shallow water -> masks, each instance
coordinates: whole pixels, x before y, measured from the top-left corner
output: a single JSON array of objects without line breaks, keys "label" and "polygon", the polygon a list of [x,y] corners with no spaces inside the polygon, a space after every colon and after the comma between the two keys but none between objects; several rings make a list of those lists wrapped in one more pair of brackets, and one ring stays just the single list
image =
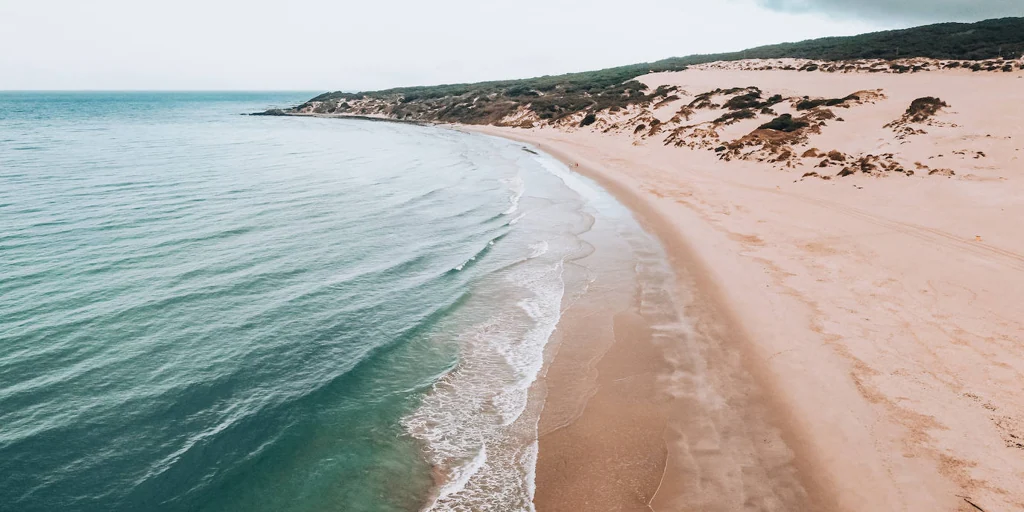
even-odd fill
[{"label": "shallow water", "polygon": [[0,109],[0,503],[12,510],[530,510],[538,408],[527,399],[542,367],[545,347],[567,302],[587,288],[586,269],[565,269],[594,250],[593,230],[640,232],[628,213],[603,192],[549,158],[505,140],[428,127],[343,120],[251,117],[237,114],[301,102],[308,93],[1,93]]}]

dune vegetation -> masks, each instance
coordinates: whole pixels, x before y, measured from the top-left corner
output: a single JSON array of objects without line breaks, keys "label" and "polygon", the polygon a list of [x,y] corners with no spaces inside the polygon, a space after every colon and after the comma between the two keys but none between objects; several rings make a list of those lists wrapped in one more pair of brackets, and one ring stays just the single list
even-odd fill
[{"label": "dune vegetation", "polygon": [[[738,52],[680,57],[593,71],[515,80],[398,88],[354,93],[340,91],[321,94],[292,109],[268,111],[269,115],[286,115],[295,113],[361,115],[399,120],[477,124],[515,123],[518,116],[526,126],[535,121],[552,122],[584,112],[584,125],[593,121],[585,114],[622,109],[635,105],[645,106],[655,101],[670,101],[670,91],[650,91],[634,78],[651,73],[685,70],[690,66],[722,61],[792,58],[832,62],[871,59],[904,59],[917,57],[950,60],[946,67],[965,67],[978,71],[1016,70],[1020,65],[1006,59],[1018,59],[1024,52],[1024,18],[1003,18],[969,24],[947,23],[846,37],[833,37],[758,47]],[[770,102],[750,96],[734,99],[736,110],[769,107]],[[835,72],[845,68],[837,65],[821,66],[811,63],[798,70]],[[894,62],[886,67],[886,72],[915,72],[916,68]],[[846,99],[833,99],[835,105]]]}]

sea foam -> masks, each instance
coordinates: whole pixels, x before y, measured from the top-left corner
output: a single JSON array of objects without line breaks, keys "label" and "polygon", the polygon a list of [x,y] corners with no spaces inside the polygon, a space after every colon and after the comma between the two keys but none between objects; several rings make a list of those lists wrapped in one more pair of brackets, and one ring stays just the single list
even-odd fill
[{"label": "sea foam", "polygon": [[511,193],[509,197],[509,208],[502,213],[505,215],[510,215],[516,212],[519,208],[519,202],[525,191],[525,183],[520,175],[516,175],[515,177],[503,180],[504,183],[509,186]]},{"label": "sea foam", "polygon": [[499,310],[484,321],[471,327],[460,336],[462,355],[458,366],[433,386],[418,410],[403,420],[407,430],[424,444],[428,460],[445,478],[436,497],[424,510],[434,511],[491,510],[532,510],[532,478],[536,456],[522,450],[535,442],[536,417],[522,425],[519,421],[527,408],[529,390],[543,368],[545,347],[558,322],[564,289],[562,260],[551,262],[527,262],[511,270],[503,280],[512,295],[522,295],[513,309]]}]

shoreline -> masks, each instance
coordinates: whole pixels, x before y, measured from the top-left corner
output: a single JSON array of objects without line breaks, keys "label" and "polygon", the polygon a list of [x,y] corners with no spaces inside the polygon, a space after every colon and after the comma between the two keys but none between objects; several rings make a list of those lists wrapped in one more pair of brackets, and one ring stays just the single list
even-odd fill
[{"label": "shoreline", "polygon": [[[661,369],[649,324],[639,312],[638,293],[655,285],[648,274],[638,272],[637,267],[665,268],[665,261],[654,238],[635,221],[625,208],[611,193],[603,189],[588,203],[587,210],[596,209],[593,224],[580,238],[589,249],[583,257],[566,263],[567,281],[579,282],[585,291],[563,303],[562,316],[547,345],[543,372],[531,391],[531,399],[540,412],[537,428],[539,449],[534,470],[535,488],[534,504],[537,510],[586,510],[600,504],[595,510],[646,510],[646,500],[654,495],[665,457],[661,440],[664,421],[662,398],[654,391]],[[672,311],[671,300],[658,300],[648,306],[664,311]],[[614,201],[614,207],[596,207],[598,202]],[[588,179],[586,187],[600,187]],[[542,158],[558,160],[544,153]]]},{"label": "shoreline", "polygon": [[[1024,149],[1024,94],[1018,73],[828,74],[746,69],[727,64],[720,68],[640,76],[649,89],[677,91],[679,98],[623,111],[602,113],[592,126],[583,127],[578,116],[539,126],[508,127],[440,124],[436,126],[502,137],[537,147],[600,185],[633,212],[645,230],[658,238],[676,269],[678,291],[699,290],[685,316],[696,322],[696,343],[687,337],[655,347],[665,358],[647,363],[660,378],[648,396],[662,395],[665,464],[652,496],[646,496],[643,510],[859,510],[944,511],[1024,509],[1024,409],[1019,390],[1024,378],[1024,323],[1018,311],[1024,300],[1024,244],[1014,219],[1024,218],[1024,185],[1018,173]],[[565,490],[565,481],[551,478],[596,465],[581,458],[576,468],[550,466],[565,454],[589,448],[594,462],[610,457],[618,439],[586,447],[591,425],[601,423],[582,414],[575,433],[558,443],[542,435],[537,475],[537,503],[540,510],[569,509],[547,504],[541,495]],[[775,143],[757,118],[730,122],[725,106],[700,99],[750,96],[784,99],[765,115],[798,116],[810,126]],[[927,100],[939,106],[921,119],[912,116],[915,104]],[[594,410],[608,393],[603,383],[586,401]],[[752,490],[754,496],[731,502],[735,490]],[[704,399],[688,402],[687,390],[704,392]],[[606,358],[613,364],[631,349]],[[630,345],[616,335],[615,347]]]}]

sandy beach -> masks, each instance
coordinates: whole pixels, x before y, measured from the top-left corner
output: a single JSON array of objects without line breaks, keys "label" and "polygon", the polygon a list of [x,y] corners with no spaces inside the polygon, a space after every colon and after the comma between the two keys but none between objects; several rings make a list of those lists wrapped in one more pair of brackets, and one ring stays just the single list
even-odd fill
[{"label": "sandy beach", "polygon": [[[531,128],[476,127],[472,129],[533,144],[612,191],[663,244],[674,266],[679,293],[695,289],[685,308],[693,328],[670,342],[651,335],[650,322],[627,311],[614,316],[614,339],[604,355],[586,367],[595,386],[572,387],[581,364],[573,358],[573,332],[585,333],[586,319],[567,314],[559,330],[568,333],[546,377],[551,404],[574,397],[582,410],[572,421],[545,426],[551,415],[542,415],[536,503],[539,510],[1024,510],[1024,316],[1024,239],[1019,233],[1024,215],[1024,82],[1019,73],[973,73],[961,70],[907,74],[835,73],[754,70],[742,63],[640,77],[649,88],[672,87],[674,96],[652,107],[608,114],[582,129],[577,118]],[[770,115],[728,121],[722,103],[753,88],[762,99],[781,94]],[[800,136],[768,141],[757,126],[786,112],[811,124]],[[927,96],[945,105],[916,118],[908,107]],[[797,108],[801,100],[837,98],[830,107]],[[576,345],[586,347],[586,334],[579,334]],[[620,379],[640,375],[624,387]]]}]

